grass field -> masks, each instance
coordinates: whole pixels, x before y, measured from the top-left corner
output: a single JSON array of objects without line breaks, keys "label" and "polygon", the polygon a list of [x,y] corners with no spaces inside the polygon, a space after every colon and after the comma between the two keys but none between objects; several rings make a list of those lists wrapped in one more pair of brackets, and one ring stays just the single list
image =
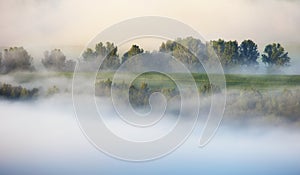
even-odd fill
[{"label": "grass field", "polygon": [[[228,89],[240,89],[252,87],[260,90],[264,90],[281,89],[287,87],[300,87],[300,75],[256,75],[234,74],[226,74],[225,77],[226,81],[226,85]],[[170,75],[175,78],[173,82],[169,77],[158,73],[146,73],[139,76],[134,82],[134,84],[139,84],[143,82],[149,83],[150,87],[154,88],[158,86],[162,86],[168,88],[174,87],[175,85],[174,81],[184,82],[188,81],[185,74],[175,73]],[[200,85],[209,82],[208,78],[206,74],[200,74],[194,73],[193,76],[197,85]],[[112,74],[107,74],[99,75],[98,76],[99,79],[112,78]]]},{"label": "grass field", "polygon": [[[261,90],[269,90],[288,87],[300,87],[300,75],[257,75],[235,74],[225,74],[226,81],[226,85],[228,89],[239,89],[252,87]],[[187,82],[186,74],[180,73],[173,73],[169,74],[174,78],[173,82],[169,77],[159,73],[149,72],[151,73],[144,73],[137,77],[133,84],[141,84],[141,82],[146,82],[151,88],[162,87],[167,88],[171,88],[175,86],[174,81]],[[40,79],[47,79],[63,77],[63,78],[72,79],[74,73],[64,72],[59,72],[55,73],[15,73],[8,76],[13,76],[17,83],[29,83],[32,81],[37,81]],[[193,76],[197,85],[200,85],[208,82],[208,78],[206,74],[194,73]],[[97,74],[97,80],[99,81],[113,78],[113,73],[109,72],[102,72]],[[85,77],[94,76],[94,73],[80,73],[81,76]]]}]

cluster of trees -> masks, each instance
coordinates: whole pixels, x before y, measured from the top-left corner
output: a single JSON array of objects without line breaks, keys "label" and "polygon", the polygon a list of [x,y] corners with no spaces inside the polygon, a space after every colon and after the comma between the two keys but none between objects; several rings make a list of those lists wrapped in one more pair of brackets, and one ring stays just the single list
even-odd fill
[{"label": "cluster of trees", "polygon": [[[169,53],[182,62],[189,68],[192,69],[196,67],[201,68],[202,66],[198,59],[199,58],[202,63],[210,63],[212,55],[211,49],[213,49],[225,69],[229,69],[238,66],[254,67],[259,64],[258,60],[261,56],[261,61],[268,67],[275,67],[288,66],[291,60],[284,48],[278,43],[268,44],[265,48],[262,54],[259,53],[257,44],[256,44],[251,40],[245,40],[239,44],[237,41],[225,41],[221,39],[203,43],[201,40],[190,37],[182,39],[180,38],[172,41],[163,42],[159,48],[159,52]],[[100,69],[115,70],[123,63],[128,60],[133,56],[146,53],[148,57],[155,56],[156,52],[146,52],[137,45],[132,45],[131,48],[120,57],[119,56],[117,46],[110,42],[104,44],[101,42],[95,45],[95,49],[88,48],[82,55],[85,62],[91,63],[91,65],[98,66],[97,61],[103,59]],[[25,71],[34,71],[33,59],[27,51],[22,47],[13,47],[4,50],[4,54],[0,53],[0,73],[7,73],[20,70]],[[64,72],[73,71],[76,63],[72,60],[67,60],[66,57],[60,49],[53,49],[55,50],[45,52],[42,61],[42,63],[47,70]]]},{"label": "cluster of trees", "polygon": [[[129,85],[124,82],[120,83],[116,83],[112,84],[112,81],[109,79],[105,80],[98,81],[95,85],[95,95],[98,96],[110,96],[112,87],[116,90],[118,90],[114,92],[118,93],[119,98],[125,97],[124,94],[127,93],[129,88],[129,100],[131,104],[135,107],[147,107],[149,104],[149,99],[152,93],[157,92],[161,92],[168,100],[179,95],[179,91],[176,87],[166,88],[162,86],[163,87],[160,87],[150,88],[149,84],[145,82],[141,82],[140,84],[133,84]],[[212,93],[219,93],[221,92],[221,88],[219,86],[206,82],[198,86],[200,96],[201,95],[204,96],[210,95]],[[194,94],[189,94],[192,95]]]},{"label": "cluster of trees", "polygon": [[[174,41],[168,41],[160,46],[160,51],[165,52],[171,52],[173,56],[180,59],[184,63],[189,65],[194,64],[198,64],[196,57],[200,59],[202,63],[209,63],[211,55],[210,49],[212,49],[219,58],[222,65],[225,69],[229,69],[233,67],[239,66],[254,67],[259,64],[258,60],[260,57],[257,44],[251,40],[243,40],[240,44],[236,41],[226,41],[221,39],[217,40],[213,40],[205,44],[201,42],[201,40],[190,37],[183,39],[178,39]],[[266,66],[270,67],[277,66],[288,66],[290,62],[290,59],[287,52],[285,50],[279,43],[273,43],[266,46],[262,55],[262,62],[266,64]]]},{"label": "cluster of trees", "polygon": [[[198,59],[199,58],[202,63],[210,63],[212,55],[215,53],[218,57],[225,70],[238,67],[256,67],[259,63],[259,58],[268,67],[274,67],[289,66],[290,60],[288,53],[279,43],[268,44],[265,48],[262,55],[259,53],[257,44],[253,41],[248,39],[241,42],[240,44],[236,41],[215,40],[205,43],[198,39],[188,37],[183,39],[179,38],[174,41],[170,41],[163,42],[159,48],[159,52],[171,53],[171,55],[178,59],[189,68],[192,69],[196,67],[201,68],[202,66]],[[135,55],[142,54],[154,55],[157,52],[146,52],[137,45],[132,45],[130,49],[120,58],[117,52],[117,47],[112,43],[107,42],[105,47],[101,41],[95,48],[95,51],[89,48],[84,52],[83,56],[85,61],[96,61],[98,56],[104,57],[107,55],[102,66],[109,69],[115,69],[119,67],[121,63],[123,63]],[[212,49],[215,52],[211,52]]]},{"label": "cluster of trees", "polygon": [[8,49],[4,49],[4,54],[0,53],[0,73],[8,73],[10,72],[19,70],[24,71],[31,71],[35,70],[34,66],[32,64],[33,59],[26,50],[22,47],[12,47]]},{"label": "cluster of trees", "polygon": [[170,40],[165,43],[163,42],[159,48],[159,52],[171,53],[172,56],[179,60],[186,65],[189,69],[193,69],[198,67],[202,67],[201,63],[199,62],[198,58],[202,61],[200,62],[205,62],[208,60],[208,56],[204,53],[206,53],[205,48],[206,46],[199,40],[197,40],[191,37],[189,37],[185,39],[180,39],[180,38],[174,41],[170,41]]},{"label": "cluster of trees", "polygon": [[122,63],[123,63],[129,59],[129,58],[134,56],[140,54],[144,53],[144,50],[137,45],[132,45],[132,47],[125,53],[124,54],[122,58]]},{"label": "cluster of trees", "polygon": [[97,44],[96,43],[95,50],[94,50],[90,48],[87,48],[86,52],[85,50],[82,56],[84,61],[89,62],[90,62],[93,64],[101,59],[103,59],[100,69],[112,69],[112,70],[116,69],[120,66],[120,62],[118,53],[118,49],[113,43],[107,42],[104,44],[101,42]]},{"label": "cluster of trees", "polygon": [[226,114],[230,117],[236,117],[245,116],[245,119],[252,119],[256,117],[265,116],[265,118],[272,120],[277,120],[278,123],[283,120],[290,121],[299,121],[300,105],[300,90],[294,89],[295,90],[285,89],[280,92],[261,92],[254,88],[248,88],[241,90],[239,94],[233,93],[233,92],[229,94],[226,106],[227,110],[226,109]]},{"label": "cluster of trees", "polygon": [[0,97],[8,99],[13,99],[11,100],[18,99],[30,99],[37,96],[39,91],[37,88],[29,89],[24,88],[21,86],[13,86],[10,84],[5,84],[0,83]]},{"label": "cluster of trees", "polygon": [[44,59],[42,59],[42,63],[46,69],[50,70],[51,71],[68,72],[73,72],[76,64],[76,62],[72,60],[67,60],[66,57],[63,52],[59,49],[55,49],[51,51],[52,52],[46,51],[44,53]]},{"label": "cluster of trees", "polygon": [[[33,63],[33,57],[22,47],[12,47],[8,49],[4,49],[3,55],[0,51],[0,73],[5,74],[12,72],[19,71],[35,71],[36,69]],[[66,57],[60,49],[55,49],[50,52],[49,51],[45,51],[44,55],[44,59],[42,59],[42,63],[47,70],[52,71],[70,72],[74,70],[76,63],[75,61],[71,60],[67,60]]]}]

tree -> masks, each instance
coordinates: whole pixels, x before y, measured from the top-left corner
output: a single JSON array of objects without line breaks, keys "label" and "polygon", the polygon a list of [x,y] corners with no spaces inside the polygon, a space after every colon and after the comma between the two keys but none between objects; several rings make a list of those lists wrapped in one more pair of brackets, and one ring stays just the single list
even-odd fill
[{"label": "tree", "polygon": [[68,60],[65,62],[64,71],[69,72],[73,72],[75,68],[76,64],[76,62],[72,60]]},{"label": "tree", "polygon": [[94,49],[89,48],[88,47],[86,51],[84,51],[83,55],[83,59],[86,61],[94,61],[96,57],[96,55],[94,51],[92,50]]},{"label": "tree", "polygon": [[278,43],[272,43],[274,44],[270,44],[265,47],[264,52],[265,54],[262,55],[262,61],[269,67],[271,67],[275,65],[278,66],[288,66],[290,62],[290,57],[288,56],[288,52],[285,52],[285,49]]},{"label": "tree", "polygon": [[128,51],[123,55],[122,59],[122,63],[123,63],[128,60],[128,58],[132,57],[136,55],[144,53],[144,50],[142,49],[137,45],[132,45],[132,47],[128,50],[130,51]]},{"label": "tree", "polygon": [[221,64],[226,68],[228,68],[238,64],[238,55],[239,57],[238,50],[238,45],[237,41],[225,41],[221,39],[220,39],[216,41],[211,41],[210,43],[218,57],[219,57]]},{"label": "tree", "polygon": [[192,37],[188,37],[183,39],[179,38],[175,40],[175,41],[185,47],[191,52],[199,59],[203,62],[207,61],[206,45],[199,39],[196,39]]},{"label": "tree", "polygon": [[75,61],[71,60],[67,60],[66,57],[63,52],[59,49],[53,49],[49,54],[49,51],[45,51],[44,54],[44,59],[42,59],[42,63],[46,69],[53,71],[67,71],[71,72],[74,71],[75,65],[76,65]]},{"label": "tree", "polygon": [[0,83],[0,98],[13,99],[11,100],[18,99],[30,99],[37,96],[39,90],[37,88],[29,89],[24,88],[20,86],[13,86],[10,84],[5,84]]},{"label": "tree", "polygon": [[49,54],[49,51],[45,51],[44,54],[44,59],[42,59],[42,63],[45,67],[46,68],[50,70],[61,71],[63,71],[63,69],[65,65],[66,57],[60,49],[53,49]]},{"label": "tree", "polygon": [[101,65],[100,69],[116,69],[120,66],[120,62],[118,52],[118,48],[112,43],[108,42],[107,41],[105,46],[102,42],[100,42],[95,45],[95,52],[93,49],[89,48],[83,53],[83,57],[84,61],[90,62],[92,63],[99,60],[104,58],[104,59]]},{"label": "tree", "polygon": [[1,70],[2,62],[2,52],[0,52],[0,68]]},{"label": "tree", "polygon": [[238,60],[239,64],[244,65],[251,66],[256,65],[258,64],[257,60],[260,54],[259,53],[257,49],[257,44],[256,44],[251,40],[245,40],[240,44],[239,49],[239,58]]},{"label": "tree", "polygon": [[183,39],[179,38],[174,41],[167,40],[169,41],[165,42],[163,42],[160,47],[159,50],[161,52],[169,53],[184,64],[191,70],[199,70],[199,68],[203,71],[202,66],[199,60],[200,59],[202,63],[206,62],[208,57],[207,58],[206,49],[206,45],[201,42],[201,40],[190,37],[188,37]]},{"label": "tree", "polygon": [[227,62],[229,66],[230,66],[238,64],[238,42],[236,41],[229,41],[225,42],[224,56],[223,54],[226,64]]},{"label": "tree", "polygon": [[12,47],[8,49],[5,49],[4,52],[3,59],[2,61],[1,72],[8,73],[12,71],[19,70],[28,71],[32,71],[35,69],[33,65],[32,64],[33,59],[23,47]]}]

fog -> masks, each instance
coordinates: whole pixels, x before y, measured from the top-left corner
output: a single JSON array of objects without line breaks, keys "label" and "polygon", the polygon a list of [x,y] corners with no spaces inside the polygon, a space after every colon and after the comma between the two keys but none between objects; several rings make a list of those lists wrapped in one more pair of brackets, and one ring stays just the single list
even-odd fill
[{"label": "fog", "polygon": [[[209,97],[201,97],[200,116],[195,128],[188,139],[177,149],[164,157],[145,162],[138,163],[123,161],[111,157],[97,149],[87,138],[76,118],[71,93],[63,91],[51,96],[43,96],[33,100],[23,101],[0,100],[0,174],[131,174],[135,173],[142,174],[155,174],[159,173],[174,174],[188,173],[194,174],[299,174],[300,149],[300,128],[293,123],[283,121],[277,122],[270,120],[264,120],[269,116],[262,116],[261,121],[257,113],[246,116],[234,107],[230,106],[236,99],[231,96],[241,92],[236,90],[228,90],[227,103],[223,120],[214,137],[205,147],[200,148],[199,143],[211,102]],[[110,103],[109,97],[96,97],[96,103],[101,110],[103,119],[110,130],[120,137],[136,141],[141,141],[157,139],[174,129],[178,113],[173,111],[176,105],[172,104],[171,108],[167,108],[166,119],[161,121],[156,125],[149,128],[133,128],[119,118]],[[34,77],[26,82],[20,74],[1,76],[1,81],[32,87],[40,86],[49,87],[55,85],[62,89],[71,88],[72,78],[59,77],[49,74],[47,79],[40,77]],[[87,102],[85,106],[81,106],[84,110],[87,117],[90,113],[90,106]],[[83,100],[92,98],[83,92],[79,98]],[[195,103],[192,97],[188,105],[192,108]],[[85,80],[82,80],[82,93],[86,88],[84,84]],[[281,93],[281,88],[272,93]],[[98,121],[89,121],[93,124]],[[123,150],[127,152],[135,150]],[[250,117],[248,121],[244,119]]]},{"label": "fog", "polygon": [[[203,120],[200,120],[192,134],[184,144],[172,153],[162,158],[156,160],[140,163],[135,163],[123,161],[112,158],[101,152],[91,145],[82,132],[75,118],[71,97],[60,95],[50,98],[27,102],[20,102],[0,101],[0,108],[1,113],[0,120],[0,174],[119,174],[130,174],[134,173],[143,174],[165,173],[172,174],[180,174],[188,172],[194,174],[299,174],[300,170],[298,164],[300,160],[300,133],[298,129],[289,129],[289,127],[259,126],[252,125],[252,126],[238,129],[227,124],[221,124],[216,135],[209,144],[202,148],[197,147],[203,124]],[[114,130],[118,131],[120,125],[111,123]],[[112,113],[109,108],[105,116],[109,118]]]}]

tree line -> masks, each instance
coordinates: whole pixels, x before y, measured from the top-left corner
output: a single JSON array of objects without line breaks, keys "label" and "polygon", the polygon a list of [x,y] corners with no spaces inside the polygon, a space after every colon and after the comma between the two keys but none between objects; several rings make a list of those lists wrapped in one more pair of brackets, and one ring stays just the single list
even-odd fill
[{"label": "tree line", "polygon": [[[179,38],[174,41],[169,40],[161,44],[158,50],[160,52],[169,53],[187,66],[188,68],[201,67],[203,63],[210,63],[215,55],[218,57],[224,69],[227,70],[238,67],[242,68],[247,67],[257,67],[261,61],[267,67],[274,68],[289,66],[291,58],[280,43],[274,43],[266,45],[262,54],[259,53],[257,44],[253,41],[249,39],[242,41],[240,44],[236,41],[226,41],[222,39],[212,41],[204,43],[201,40],[190,37],[188,37],[183,39]],[[103,43],[99,42],[94,49],[90,48],[87,48],[82,55],[82,61],[90,63],[92,65],[101,58],[103,60],[100,69],[111,70],[115,70],[123,63],[133,57],[140,54],[146,54],[151,57],[155,55],[156,51],[151,52],[145,51],[137,45],[132,45],[130,49],[121,56],[119,55],[117,46],[110,42]],[[33,57],[22,47],[13,47],[4,50],[3,55],[0,51],[0,73],[7,73],[15,71],[34,71],[36,70],[33,64]],[[46,69],[50,71],[71,72],[75,69],[76,62],[71,59],[67,60],[63,52],[59,49],[54,49],[53,51],[44,51],[44,58],[40,61]]]},{"label": "tree line", "polygon": [[13,86],[10,84],[5,84],[7,83],[2,84],[0,81],[0,98],[4,98],[13,100],[20,99],[31,99],[38,96],[39,89],[35,88],[31,89],[27,89],[21,86]]},{"label": "tree line", "polygon": [[[16,71],[36,71],[36,69],[33,62],[33,57],[22,47],[11,47],[8,49],[4,49],[3,55],[0,51],[0,73],[4,74]],[[40,60],[42,61],[41,62],[46,69],[52,71],[67,72],[71,72],[75,69],[76,62],[72,60],[67,60],[66,57],[60,49],[55,49],[50,52],[45,50],[44,54],[44,58]]]},{"label": "tree line", "polygon": [[[169,53],[190,68],[202,66],[201,63],[210,63],[214,54],[217,56],[225,70],[230,70],[231,68],[257,67],[261,61],[266,67],[273,68],[285,67],[290,65],[290,58],[284,48],[280,43],[273,43],[266,45],[261,55],[258,49],[258,45],[253,41],[249,39],[242,41],[240,44],[236,41],[226,41],[222,39],[212,41],[204,43],[200,40],[192,37],[188,37],[183,39],[179,38],[174,41],[169,40],[161,44],[158,51],[165,53]],[[145,51],[137,45],[132,45],[130,49],[121,56],[119,56],[117,47],[113,43],[107,42],[106,45],[101,42],[96,45],[95,49],[88,48],[83,54],[83,61],[92,62],[100,58],[105,58],[100,68],[114,69],[118,68],[123,63],[133,57],[140,54],[155,55],[156,51],[151,52]]]}]

